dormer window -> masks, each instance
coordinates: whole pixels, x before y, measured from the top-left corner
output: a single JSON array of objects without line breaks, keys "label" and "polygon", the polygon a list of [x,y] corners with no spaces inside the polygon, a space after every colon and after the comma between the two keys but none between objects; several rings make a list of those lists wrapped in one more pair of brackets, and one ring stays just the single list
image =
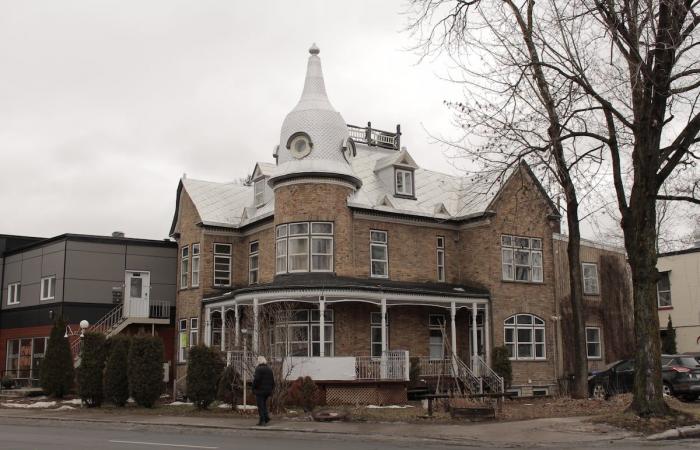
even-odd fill
[{"label": "dormer window", "polygon": [[413,171],[409,170],[396,168],[395,171],[395,194],[398,196],[414,197]]},{"label": "dormer window", "polygon": [[265,204],[265,186],[266,178],[262,178],[255,181],[254,184],[254,195],[255,207],[259,207]]}]

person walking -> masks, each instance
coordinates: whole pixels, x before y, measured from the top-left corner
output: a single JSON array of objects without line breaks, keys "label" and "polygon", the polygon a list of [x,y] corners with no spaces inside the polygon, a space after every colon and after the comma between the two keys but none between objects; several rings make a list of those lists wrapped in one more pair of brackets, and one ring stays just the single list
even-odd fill
[{"label": "person walking", "polygon": [[266,360],[264,356],[258,356],[257,361],[257,366],[255,370],[252,386],[253,393],[256,397],[256,401],[259,415],[259,419],[258,426],[265,426],[270,420],[267,405],[268,397],[272,394],[274,387],[274,375]]}]

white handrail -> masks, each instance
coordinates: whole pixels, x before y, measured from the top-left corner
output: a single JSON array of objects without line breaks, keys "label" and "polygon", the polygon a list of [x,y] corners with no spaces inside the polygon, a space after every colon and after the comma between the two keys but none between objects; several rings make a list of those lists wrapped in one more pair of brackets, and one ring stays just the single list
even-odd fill
[{"label": "white handrail", "polygon": [[477,355],[475,360],[477,369],[477,373],[479,373],[484,383],[490,388],[491,392],[496,393],[504,393],[504,379],[500,376],[490,367],[487,364],[481,356]]}]

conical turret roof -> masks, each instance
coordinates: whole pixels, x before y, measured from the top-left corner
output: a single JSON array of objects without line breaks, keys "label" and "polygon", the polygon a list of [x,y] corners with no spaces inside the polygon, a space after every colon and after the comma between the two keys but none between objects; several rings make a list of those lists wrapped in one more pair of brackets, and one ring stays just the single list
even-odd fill
[{"label": "conical turret roof", "polygon": [[[334,109],[327,96],[318,48],[314,43],[310,49],[303,91],[297,104],[284,120],[281,129],[279,148],[277,154],[278,166],[270,181],[271,183],[301,175],[334,176],[350,179],[358,187],[361,182],[353,173],[350,165],[343,154],[344,147],[347,143],[349,136],[347,125],[340,113]],[[311,151],[302,157],[290,151],[291,140],[301,134],[308,136],[311,143]]]}]

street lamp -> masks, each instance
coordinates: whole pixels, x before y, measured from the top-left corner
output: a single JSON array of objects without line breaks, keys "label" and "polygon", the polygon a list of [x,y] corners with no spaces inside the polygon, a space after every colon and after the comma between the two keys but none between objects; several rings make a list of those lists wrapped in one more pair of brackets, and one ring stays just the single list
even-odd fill
[{"label": "street lamp", "polygon": [[[83,339],[85,330],[89,327],[89,323],[87,320],[83,320],[79,323],[80,331],[79,337]],[[69,336],[73,336],[77,334],[77,333],[73,331],[70,327],[70,325],[66,325],[64,336],[64,338],[68,338]]]}]

